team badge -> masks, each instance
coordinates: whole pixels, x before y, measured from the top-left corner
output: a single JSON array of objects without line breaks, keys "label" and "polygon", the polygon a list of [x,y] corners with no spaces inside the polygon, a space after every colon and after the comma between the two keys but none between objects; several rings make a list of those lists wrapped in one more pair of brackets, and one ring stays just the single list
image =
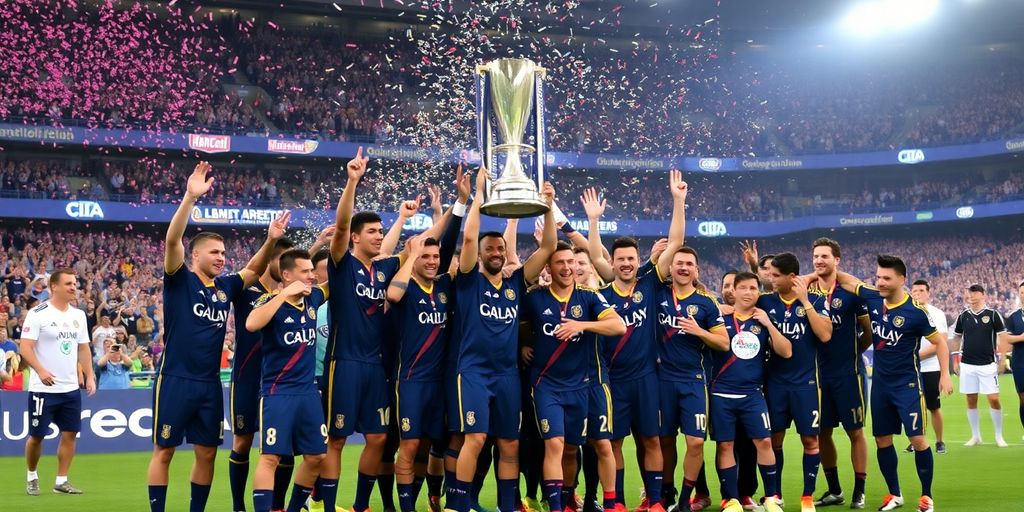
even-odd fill
[{"label": "team badge", "polygon": [[411,428],[411,426],[409,418],[402,418],[401,427],[402,431],[405,432],[409,432]]},{"label": "team badge", "polygon": [[345,425],[345,416],[342,414],[338,414],[337,416],[336,414],[334,425],[335,429],[343,429]]},{"label": "team badge", "polygon": [[171,434],[171,426],[169,425],[163,425],[161,431],[161,435],[160,433],[161,438],[166,440],[170,438]]},{"label": "team badge", "polygon": [[473,411],[468,411],[466,414],[466,421],[467,425],[471,426],[475,425],[476,420],[475,419],[475,412]]},{"label": "team badge", "polygon": [[378,271],[376,274],[377,278],[377,280],[382,282],[385,280],[385,276],[383,272]]},{"label": "team badge", "polygon": [[699,310],[698,306],[694,304],[692,304],[687,306],[686,311],[689,316],[694,316]]},{"label": "team badge", "polygon": [[643,292],[637,291],[635,292],[634,292],[632,296],[632,300],[633,302],[638,304],[642,302],[644,297],[642,293]]},{"label": "team badge", "polygon": [[750,332],[754,334],[754,335],[758,335],[762,332],[762,328],[758,325],[755,325],[750,328]]},{"label": "team badge", "polygon": [[505,290],[505,297],[509,300],[515,300],[516,296],[515,291],[510,288],[509,288]]},{"label": "team badge", "polygon": [[804,317],[806,316],[806,312],[802,306],[798,306],[796,309],[796,315],[799,317]]},{"label": "team badge", "polygon": [[71,348],[71,344],[70,340],[62,340],[60,345],[60,349],[63,354],[66,355],[70,355],[72,350]]},{"label": "team badge", "polygon": [[987,314],[986,316],[982,317],[982,322],[986,324],[990,322],[990,318]]},{"label": "team badge", "polygon": [[244,429],[244,416],[242,415],[236,415],[235,422],[235,429],[238,430]]},{"label": "team badge", "polygon": [[570,313],[573,318],[581,318],[582,316],[582,306],[580,305],[574,305],[571,309]]},{"label": "team badge", "polygon": [[225,292],[221,290],[218,290],[216,294],[218,300],[222,302],[227,302],[227,297]]},{"label": "team badge", "polygon": [[541,419],[540,422],[541,429],[542,433],[547,433],[550,431],[550,427],[549,422],[547,419]]},{"label": "team badge", "polygon": [[834,299],[833,297],[831,304],[832,308],[841,308],[843,303],[841,298],[835,297]]},{"label": "team badge", "polygon": [[314,308],[308,306],[307,310],[307,314],[311,320],[316,320],[316,312]]},{"label": "team badge", "polygon": [[38,427],[39,425],[39,420],[35,418],[31,421],[32,427]]},{"label": "team badge", "polygon": [[447,300],[447,294],[443,292],[439,292],[438,295],[438,299],[440,303],[445,304],[446,304]]},{"label": "team badge", "polygon": [[329,325],[325,324],[324,324],[317,329],[318,334],[326,338],[327,337],[329,336]]},{"label": "team badge", "polygon": [[904,317],[896,315],[893,319],[893,325],[898,328],[903,326],[905,322],[905,321]]}]

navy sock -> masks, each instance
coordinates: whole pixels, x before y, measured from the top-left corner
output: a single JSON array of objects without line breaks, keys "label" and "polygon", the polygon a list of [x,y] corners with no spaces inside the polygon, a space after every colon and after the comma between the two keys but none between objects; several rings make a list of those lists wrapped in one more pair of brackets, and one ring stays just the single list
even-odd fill
[{"label": "navy sock", "polygon": [[563,509],[567,507],[571,504],[574,509],[575,507],[576,485],[566,486],[563,483],[562,490],[562,505]]},{"label": "navy sock", "polygon": [[653,504],[661,502],[662,498],[662,485],[664,476],[662,471],[644,471],[644,480],[647,498],[649,504]]},{"label": "navy sock", "polygon": [[719,478],[722,486],[722,492],[725,496],[726,499],[738,499],[738,467],[734,465],[730,467],[718,469]]},{"label": "navy sock", "polygon": [[544,480],[541,485],[542,487],[542,491],[547,500],[551,512],[560,512],[562,508],[563,482],[556,480]]},{"label": "navy sock", "polygon": [[867,473],[855,473],[855,479],[853,495],[858,496],[864,495],[866,483]]},{"label": "navy sock", "polygon": [[779,496],[781,496],[782,480],[782,475],[784,463],[784,453],[782,449],[776,449],[772,448],[776,459],[777,477],[776,479],[777,483],[777,487],[776,487],[779,492]]},{"label": "navy sock", "polygon": [[288,504],[287,512],[300,512],[305,504],[307,499],[312,494],[312,488],[299,485],[300,484],[295,484],[292,489],[292,494]]},{"label": "navy sock", "polygon": [[782,495],[778,485],[778,472],[777,465],[763,465],[759,464],[758,468],[761,475],[762,481],[765,491],[766,496]]},{"label": "navy sock", "polygon": [[165,510],[167,487],[166,485],[149,485],[148,488],[149,492],[150,508],[151,512],[164,512]]},{"label": "navy sock", "polygon": [[1019,407],[1019,413],[1021,424],[1024,425],[1024,403],[1022,403]]},{"label": "navy sock", "polygon": [[276,469],[274,477],[274,491],[272,505],[272,510],[281,510],[285,508],[285,500],[290,483],[294,466],[294,456],[281,456],[280,461]]},{"label": "navy sock", "polygon": [[709,496],[710,492],[708,488],[706,476],[705,464],[702,463],[700,470],[699,470],[697,478],[694,482],[694,489],[698,495]]},{"label": "navy sock", "polygon": [[322,480],[319,474],[316,478],[311,495],[312,500],[318,502],[322,501],[322,489],[321,491],[322,484]]},{"label": "navy sock", "polygon": [[319,481],[319,490],[318,488],[319,497],[324,504],[324,510],[335,510],[339,482],[338,479],[329,479],[321,478]]},{"label": "navy sock", "polygon": [[590,504],[597,500],[597,491],[599,479],[597,454],[594,448],[588,444],[582,447],[582,466],[585,482],[585,487],[584,504]]},{"label": "navy sock", "polygon": [[615,509],[616,503],[616,491],[604,491],[603,494],[603,507],[605,511],[610,511]]},{"label": "navy sock", "polygon": [[681,491],[678,500],[681,503],[689,503],[696,482],[688,479],[684,475]]},{"label": "navy sock", "polygon": [[449,506],[446,502],[446,509],[452,509],[458,512],[469,512],[469,491],[471,486],[471,482],[466,482],[456,479],[453,485],[449,487],[450,493],[450,500],[455,506]]},{"label": "navy sock", "polygon": [[922,487],[922,496],[932,497],[931,489],[934,472],[934,462],[933,453],[930,447],[922,451],[915,451],[915,459],[917,471]]},{"label": "navy sock", "polygon": [[395,510],[394,495],[394,474],[390,473],[388,474],[381,474],[377,476],[377,484],[380,494],[382,502],[382,507],[384,511]]},{"label": "navy sock", "polygon": [[191,487],[190,512],[202,512],[205,510],[211,490],[211,485],[203,485],[192,482]]},{"label": "navy sock", "polygon": [[616,469],[616,482],[615,486],[616,494],[616,503],[625,505],[624,498],[624,469]]},{"label": "navy sock", "polygon": [[246,510],[245,501],[245,491],[249,473],[249,459],[247,455],[240,454],[232,450],[229,456],[229,482],[233,506],[232,510],[237,512]]},{"label": "navy sock", "polygon": [[422,489],[425,480],[423,477],[415,476],[412,485],[412,501],[414,505],[418,501],[418,497]]},{"label": "navy sock", "polygon": [[429,473],[426,477],[426,481],[428,490],[428,495],[434,497],[440,497],[442,489],[444,480],[444,476],[440,475],[429,475]]},{"label": "navy sock", "polygon": [[358,471],[356,495],[353,504],[353,512],[361,512],[365,510],[369,507],[369,501],[377,476],[369,475]]},{"label": "navy sock", "polygon": [[414,493],[413,488],[413,484],[408,484],[398,483],[397,488],[400,510],[403,512],[410,512],[415,511],[415,500],[413,496]]},{"label": "navy sock", "polygon": [[803,496],[812,496],[815,490],[818,471],[820,463],[820,453],[809,454],[804,453],[802,459],[803,477],[804,481]]},{"label": "navy sock", "polygon": [[269,512],[272,510],[273,490],[271,489],[253,489],[253,500],[255,512]]},{"label": "navy sock", "polygon": [[480,493],[487,475],[486,468],[482,473],[478,471],[478,472],[474,477],[471,483],[469,491],[469,497],[471,508],[477,508]]},{"label": "navy sock", "polygon": [[842,489],[837,467],[832,467],[830,468],[823,468],[823,472],[826,478],[829,493],[836,495],[842,493]]},{"label": "navy sock", "polygon": [[518,493],[518,486],[519,478],[513,479],[499,479],[497,482],[497,502],[499,510],[505,510],[514,511],[516,498]]},{"label": "navy sock", "polygon": [[898,473],[898,459],[896,449],[891,445],[885,448],[877,448],[877,458],[881,472],[887,485],[889,494],[896,495],[901,495]]}]

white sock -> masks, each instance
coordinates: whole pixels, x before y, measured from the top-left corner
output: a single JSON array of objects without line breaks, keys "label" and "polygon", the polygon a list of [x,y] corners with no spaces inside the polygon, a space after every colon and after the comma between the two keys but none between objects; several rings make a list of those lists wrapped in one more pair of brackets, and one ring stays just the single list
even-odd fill
[{"label": "white sock", "polygon": [[980,439],[979,415],[979,411],[975,408],[976,409],[967,409],[967,414],[973,439]]},{"label": "white sock", "polygon": [[1003,420],[1002,411],[999,409],[990,409],[990,413],[994,426],[995,435],[996,439],[1002,439],[1003,437],[1002,429],[1003,425]]},{"label": "white sock", "polygon": [[61,485],[67,482],[69,478],[65,475],[66,476],[57,476],[55,481],[55,485]]},{"label": "white sock", "polygon": [[27,471],[27,481],[38,480],[38,475],[37,471]]}]

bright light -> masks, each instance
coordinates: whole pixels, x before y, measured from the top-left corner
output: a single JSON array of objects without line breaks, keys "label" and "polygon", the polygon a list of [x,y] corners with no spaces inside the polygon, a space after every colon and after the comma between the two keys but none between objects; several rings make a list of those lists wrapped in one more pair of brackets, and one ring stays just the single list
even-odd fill
[{"label": "bright light", "polygon": [[926,21],[934,14],[938,6],[938,0],[868,0],[854,6],[847,14],[843,21],[843,27],[847,32],[859,36],[872,36],[883,33],[889,33],[912,27]]}]

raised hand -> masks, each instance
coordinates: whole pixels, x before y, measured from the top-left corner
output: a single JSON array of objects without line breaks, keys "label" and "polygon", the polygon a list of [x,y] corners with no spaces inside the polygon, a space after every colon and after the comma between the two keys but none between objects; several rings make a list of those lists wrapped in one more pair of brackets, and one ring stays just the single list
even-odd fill
[{"label": "raised hand", "polygon": [[487,182],[489,178],[489,173],[485,166],[481,166],[478,171],[476,177],[476,192],[478,195],[483,194],[486,187]]},{"label": "raised hand", "polygon": [[668,238],[660,238],[652,245],[651,252],[651,260],[657,262],[663,252],[667,249],[668,245]]},{"label": "raised hand", "polygon": [[602,217],[607,205],[607,199],[598,199],[597,189],[591,188],[586,189],[581,197],[581,202],[589,219],[598,219]]},{"label": "raised hand", "polygon": [[543,186],[541,193],[542,197],[545,202],[549,207],[553,207],[554,203],[555,195],[555,190],[550,181],[546,181]]},{"label": "raised hand", "polygon": [[416,235],[408,239],[406,243],[409,248],[410,258],[414,260],[419,257],[422,253],[424,249],[425,243],[425,237],[422,235]]},{"label": "raised hand", "polygon": [[407,200],[403,201],[399,208],[399,214],[401,218],[406,219],[411,217],[417,213],[422,199],[422,195],[418,195],[415,200]]},{"label": "raised hand", "polygon": [[428,184],[428,192],[430,197],[431,203],[431,209],[435,211],[440,211],[442,207],[441,195],[442,195],[440,187],[434,184]]},{"label": "raised hand", "polygon": [[331,238],[334,234],[337,228],[335,224],[331,224],[323,229],[317,236],[317,242],[325,242]]},{"label": "raised hand", "polygon": [[207,161],[201,161],[196,166],[193,172],[189,177],[187,181],[187,195],[195,199],[197,199],[208,192],[212,187],[215,180],[213,177],[206,178],[212,167]]},{"label": "raised hand", "polygon": [[740,243],[740,244],[745,262],[753,268],[757,266],[759,257],[758,254],[758,250],[756,240],[752,241],[746,240]]},{"label": "raised hand", "polygon": [[288,209],[280,213],[271,223],[268,229],[268,238],[272,240],[277,240],[283,237],[287,228],[290,219],[291,213]]},{"label": "raised hand", "polygon": [[455,182],[458,194],[458,201],[466,205],[471,192],[470,181],[468,174],[464,173],[462,164],[460,164],[457,169],[456,178]]},{"label": "raised hand", "polygon": [[792,280],[792,289],[797,295],[799,300],[804,301],[809,301],[808,290],[808,283],[806,279],[800,276],[795,276]]},{"label": "raised hand", "polygon": [[688,191],[688,184],[682,179],[682,173],[678,170],[671,170],[669,178],[669,188],[674,199],[685,201]]},{"label": "raised hand", "polygon": [[365,172],[366,171],[369,158],[367,157],[363,157],[363,148],[361,145],[357,151],[357,155],[347,163],[347,169],[348,179],[357,180],[361,179]]}]

